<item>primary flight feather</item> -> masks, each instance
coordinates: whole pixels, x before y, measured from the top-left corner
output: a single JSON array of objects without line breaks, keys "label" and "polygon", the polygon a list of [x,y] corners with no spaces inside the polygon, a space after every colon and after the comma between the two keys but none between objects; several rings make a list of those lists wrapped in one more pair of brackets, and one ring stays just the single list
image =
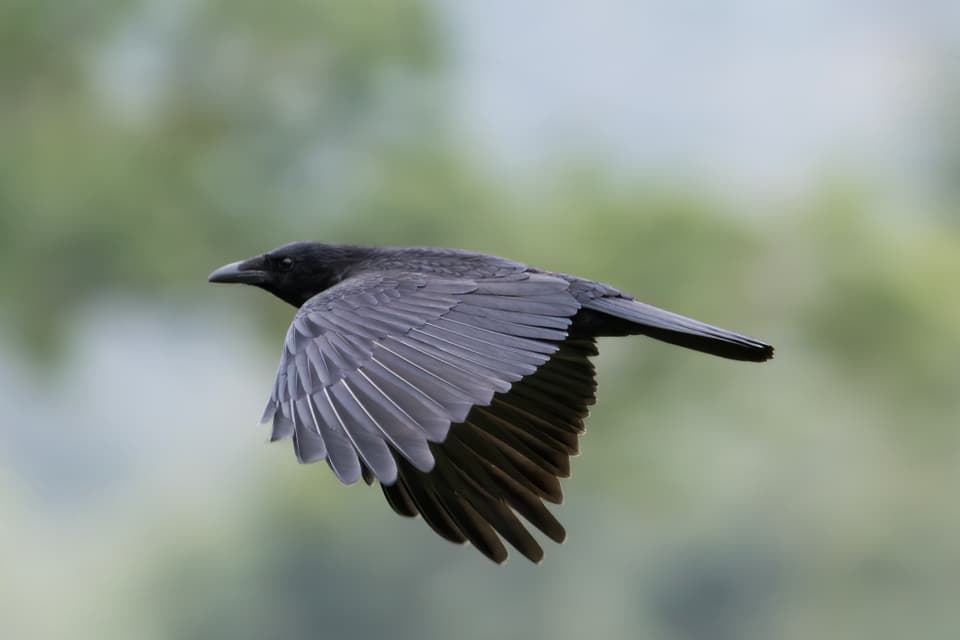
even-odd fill
[{"label": "primary flight feather", "polygon": [[566,477],[597,388],[591,357],[597,354],[596,337],[641,335],[726,358],[758,362],[772,358],[774,348],[762,342],[645,304],[610,286],[570,275],[545,271],[496,256],[439,248],[388,248],[296,242],[214,271],[208,281],[256,285],[299,309],[287,333],[276,379],[262,420],[272,424],[272,440],[291,438],[297,459],[303,463],[325,460],[342,483],[378,481],[391,508],[400,515],[421,516],[438,535],[457,543],[468,542],[498,564],[508,557],[504,539],[532,562],[541,560],[544,552],[517,514],[557,543],[565,539],[564,529],[543,504],[562,501],[559,478]]}]

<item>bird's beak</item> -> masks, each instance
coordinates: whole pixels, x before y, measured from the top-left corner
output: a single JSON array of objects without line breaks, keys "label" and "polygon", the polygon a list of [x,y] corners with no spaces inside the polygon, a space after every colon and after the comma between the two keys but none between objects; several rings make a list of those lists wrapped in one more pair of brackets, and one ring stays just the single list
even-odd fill
[{"label": "bird's beak", "polygon": [[208,281],[212,283],[239,283],[255,285],[265,283],[268,273],[264,268],[265,264],[262,255],[254,258],[225,265],[217,269],[209,275]]}]

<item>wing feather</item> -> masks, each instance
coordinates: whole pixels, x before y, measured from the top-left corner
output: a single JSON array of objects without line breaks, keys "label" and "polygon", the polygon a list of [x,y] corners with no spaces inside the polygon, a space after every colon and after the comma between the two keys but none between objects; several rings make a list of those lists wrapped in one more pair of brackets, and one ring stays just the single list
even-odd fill
[{"label": "wing feather", "polygon": [[361,467],[357,450],[344,431],[332,403],[329,391],[325,388],[309,397],[311,402],[320,417],[327,449],[327,462],[340,481],[346,484],[354,483],[361,478]]},{"label": "wing feather", "polygon": [[409,339],[418,343],[423,347],[438,351],[449,357],[454,358],[464,366],[469,368],[474,367],[498,380],[515,381],[536,371],[536,366],[525,362],[516,362],[501,358],[459,345],[452,341],[415,329],[409,335]]},{"label": "wing feather", "polygon": [[398,346],[394,344],[392,349],[388,346],[377,343],[380,348],[377,352],[376,357],[381,364],[386,368],[428,397],[436,401],[455,416],[461,415],[465,416],[474,403],[467,391],[450,382],[434,371],[429,369],[397,352]]},{"label": "wing feather", "polygon": [[502,376],[486,374],[480,369],[439,349],[435,349],[429,344],[418,343],[403,337],[391,337],[386,340],[392,351],[417,365],[435,376],[439,377],[452,386],[460,389],[477,403],[489,402],[491,388],[495,391],[507,391],[511,385]]},{"label": "wing feather", "polygon": [[[496,562],[504,561],[507,554],[500,537],[535,563],[542,558],[543,550],[517,516],[521,516],[553,541],[562,542],[566,535],[563,527],[545,506],[543,501],[557,503],[563,499],[558,477],[569,468],[567,459],[576,451],[577,439],[583,428],[582,420],[594,399],[596,386],[589,358],[597,352],[593,340],[576,338],[561,343],[556,355],[534,373],[513,384],[509,392],[497,394],[488,407],[474,406],[465,422],[454,424],[444,442],[430,444],[437,462],[433,471],[424,474],[401,462],[399,481],[394,485],[381,485],[387,501],[396,512],[406,516],[422,514],[428,525],[444,537],[455,542],[469,541],[482,553]],[[550,394],[525,395],[525,390],[545,375],[551,379],[563,378],[568,374],[585,383],[566,387],[563,393],[569,393],[580,417],[575,424],[558,422],[550,410]],[[462,535],[460,540],[449,535],[449,530],[439,529],[435,513],[438,508],[448,514]],[[417,499],[409,497],[415,494],[431,496],[431,515],[424,514]]]},{"label": "wing feather", "polygon": [[440,441],[446,436],[449,423],[444,405],[430,396],[426,392],[415,386],[374,358],[371,364],[358,371],[378,388],[405,413],[414,418],[417,423],[427,434],[429,440]]},{"label": "wing feather", "polygon": [[458,305],[456,309],[464,315],[470,315],[485,318],[496,318],[519,324],[528,325],[534,327],[543,327],[564,330],[570,325],[569,321],[562,317],[556,317],[525,312],[502,310],[491,310],[472,302],[465,302]]},{"label": "wing feather", "polygon": [[[399,460],[404,460],[416,473],[429,472],[437,460],[431,445],[446,439],[451,424],[463,422],[474,407],[490,405],[496,394],[506,394],[513,384],[535,373],[555,353],[579,307],[563,279],[536,273],[506,272],[506,277],[482,279],[439,278],[419,273],[381,272],[350,278],[310,299],[302,306],[289,329],[274,389],[264,413],[264,421],[273,421],[271,439],[293,437],[298,460],[305,463],[325,459],[339,479],[347,484],[371,476],[388,486],[397,480]],[[485,538],[472,520],[470,509],[452,506],[450,518],[468,528],[478,542]],[[409,491],[395,497],[394,503],[406,508],[430,497]],[[433,521],[442,521],[435,511]],[[447,533],[454,532],[446,521]]]},{"label": "wing feather", "polygon": [[396,481],[397,471],[396,462],[384,438],[384,434],[368,411],[351,391],[347,382],[343,380],[329,388],[331,403],[344,432],[365,463],[379,480],[388,484]]},{"label": "wing feather", "polygon": [[545,341],[562,341],[566,336],[566,332],[558,329],[524,324],[510,320],[508,316],[496,317],[473,315],[454,309],[444,316],[444,322],[439,326],[447,326],[452,330],[456,326],[472,328],[484,332],[488,332],[500,335],[505,335],[528,338]]},{"label": "wing feather", "polygon": [[484,333],[469,326],[445,322],[441,319],[426,324],[419,330],[423,333],[438,339],[446,339],[467,348],[507,361],[525,362],[536,366],[544,363],[556,349],[555,344],[540,342],[508,335],[488,332]]},{"label": "wing feather", "polygon": [[427,472],[433,467],[434,459],[428,444],[426,430],[360,371],[348,380],[343,383],[363,408],[391,446],[411,462],[419,470]]},{"label": "wing feather", "polygon": [[297,415],[297,432],[299,448],[298,455],[301,462],[312,462],[325,459],[327,454],[326,445],[322,437],[318,421],[314,410],[309,400],[309,395],[294,401]]}]

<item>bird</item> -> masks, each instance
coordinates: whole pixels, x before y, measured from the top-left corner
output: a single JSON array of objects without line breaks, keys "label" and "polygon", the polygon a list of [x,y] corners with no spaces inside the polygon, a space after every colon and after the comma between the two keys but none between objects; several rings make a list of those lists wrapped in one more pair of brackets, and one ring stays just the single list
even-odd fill
[{"label": "bird", "polygon": [[595,403],[597,338],[639,335],[724,358],[754,362],[768,361],[775,351],[770,344],[646,304],[610,285],[567,274],[543,270],[502,257],[462,250],[427,247],[383,247],[298,241],[214,270],[207,279],[213,283],[242,283],[260,288],[298,309],[286,334],[277,374],[261,422],[271,424],[270,440],[291,439],[299,463],[325,461],[342,484],[378,483],[391,509],[402,516],[422,518],[440,537],[457,544],[469,543],[496,564],[507,561],[507,543],[532,562],[541,563],[544,552],[528,525],[558,544],[565,540],[566,530],[545,505],[562,502],[560,479],[570,476],[570,457],[577,454],[589,408]]}]

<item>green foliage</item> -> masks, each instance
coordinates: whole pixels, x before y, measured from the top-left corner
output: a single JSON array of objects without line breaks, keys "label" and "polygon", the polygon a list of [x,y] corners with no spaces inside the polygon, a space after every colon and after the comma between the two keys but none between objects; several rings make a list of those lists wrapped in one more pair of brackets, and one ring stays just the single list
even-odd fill
[{"label": "green foliage", "polygon": [[4,4],[0,21],[5,34],[4,97],[0,101],[0,137],[4,142],[0,174],[0,266],[8,273],[30,263],[29,278],[4,278],[0,295],[19,302],[3,312],[7,323],[36,350],[50,347],[65,315],[46,313],[52,299],[65,310],[103,294],[119,291],[142,294],[197,286],[212,263],[238,252],[253,252],[295,236],[322,237],[326,219],[346,214],[338,205],[351,191],[347,177],[391,139],[380,127],[420,98],[390,89],[424,78],[436,67],[436,45],[430,18],[417,2],[367,2],[367,11],[357,12],[355,3],[339,1],[274,3],[208,1],[163,3],[96,2],[17,2]]}]

